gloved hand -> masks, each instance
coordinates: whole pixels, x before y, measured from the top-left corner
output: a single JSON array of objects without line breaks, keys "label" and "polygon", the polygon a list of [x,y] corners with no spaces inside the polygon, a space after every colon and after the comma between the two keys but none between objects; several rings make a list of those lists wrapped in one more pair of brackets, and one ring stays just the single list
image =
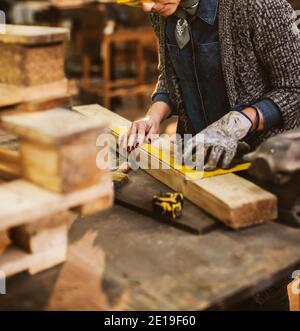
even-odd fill
[{"label": "gloved hand", "polygon": [[[239,143],[250,131],[253,125],[252,122],[248,116],[238,111],[231,111],[219,120],[212,124],[189,140],[184,155],[184,161],[192,160],[193,155],[195,148],[203,148],[204,154],[204,170],[214,170],[219,165],[223,168],[227,168],[229,167],[237,152]],[[201,146],[197,145],[202,140]]]}]

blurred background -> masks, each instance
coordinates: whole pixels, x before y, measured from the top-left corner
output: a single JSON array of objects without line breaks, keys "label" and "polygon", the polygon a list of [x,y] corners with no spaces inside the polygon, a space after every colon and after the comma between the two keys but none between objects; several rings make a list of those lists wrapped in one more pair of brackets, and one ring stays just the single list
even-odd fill
[{"label": "blurred background", "polygon": [[[140,9],[117,4],[112,0],[40,0],[31,1],[11,0],[0,0],[0,9],[6,13],[8,23],[17,24],[55,26],[69,28],[71,32],[70,40],[67,45],[65,59],[65,70],[67,77],[76,86],[76,93],[73,93],[72,100],[73,104],[99,103],[131,120],[141,117],[149,106],[151,93],[154,88],[157,77],[157,47],[154,33],[152,32],[148,16]],[[161,130],[171,134],[176,130],[176,119],[173,118],[166,123]],[[289,0],[295,10],[300,10],[300,0]]]}]

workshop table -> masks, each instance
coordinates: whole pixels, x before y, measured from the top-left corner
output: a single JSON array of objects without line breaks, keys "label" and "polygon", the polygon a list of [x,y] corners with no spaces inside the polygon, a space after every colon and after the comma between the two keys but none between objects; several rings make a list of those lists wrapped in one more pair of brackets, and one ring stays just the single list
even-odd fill
[{"label": "workshop table", "polygon": [[[275,223],[266,224],[238,231],[228,229],[195,206],[186,201],[182,221],[200,229],[201,235],[189,234],[117,205],[103,213],[76,220],[70,229],[68,258],[64,264],[31,277],[25,273],[17,275],[7,280],[7,294],[0,296],[0,309],[83,309],[100,310],[107,309],[144,310],[201,310],[215,308],[226,309],[291,275],[300,263],[300,230]],[[118,192],[118,197],[135,203],[146,208],[150,208],[153,194],[169,190],[146,173],[139,171],[130,173],[130,181]]]}]

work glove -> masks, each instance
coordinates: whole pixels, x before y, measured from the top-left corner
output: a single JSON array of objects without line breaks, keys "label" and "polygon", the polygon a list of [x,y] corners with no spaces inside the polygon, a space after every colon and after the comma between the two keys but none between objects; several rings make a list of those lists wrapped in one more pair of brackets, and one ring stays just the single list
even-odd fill
[{"label": "work glove", "polygon": [[[197,147],[198,148],[202,148],[204,155],[204,170],[210,171],[215,169],[219,166],[225,169],[229,167],[237,153],[240,141],[247,136],[252,127],[252,122],[248,116],[241,112],[237,111],[231,111],[220,119],[212,124],[189,140],[185,149],[183,157],[186,164],[193,159],[193,155]],[[245,149],[245,142],[240,145]]]}]

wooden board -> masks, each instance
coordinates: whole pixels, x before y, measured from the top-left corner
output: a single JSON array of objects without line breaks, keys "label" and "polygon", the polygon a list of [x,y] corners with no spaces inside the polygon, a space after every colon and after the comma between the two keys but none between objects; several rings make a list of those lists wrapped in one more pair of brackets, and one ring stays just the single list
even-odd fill
[{"label": "wooden board", "polygon": [[53,98],[55,99],[50,98],[50,99],[46,98],[29,101],[20,103],[15,105],[11,105],[0,109],[0,116],[9,115],[14,115],[26,112],[34,112],[56,108],[65,108],[69,107],[72,99],[68,96],[60,96],[58,97]]},{"label": "wooden board", "polygon": [[2,125],[8,130],[18,135],[20,140],[20,165],[22,177],[28,180],[56,193],[67,193],[95,185],[101,181],[101,177],[108,176],[108,165],[104,162],[101,166],[97,160],[97,155],[101,150],[96,143],[100,135],[104,133],[106,128],[104,120],[94,121],[75,112],[64,109],[50,109],[52,110],[46,111],[8,116],[6,115],[2,117]]},{"label": "wooden board", "polygon": [[28,270],[30,274],[34,274],[52,267],[58,264],[62,263],[66,260],[67,252],[67,245],[64,243],[48,250],[33,254],[26,253],[26,252],[14,246],[8,248],[5,252],[0,255],[0,264],[1,270],[5,273],[6,277]]},{"label": "wooden board", "polygon": [[[183,193],[185,197],[207,212],[226,224],[228,226],[236,229],[248,226],[277,219],[277,200],[274,195],[262,189],[256,185],[234,174],[229,174],[208,178],[193,180],[186,180],[186,177],[177,169],[171,167],[168,170],[166,166],[161,160],[157,159],[159,165],[159,169],[146,169],[144,170],[157,179],[175,190]],[[98,105],[89,105],[91,106],[75,107],[73,109],[90,118],[110,120],[110,128],[123,127],[129,127],[131,123],[127,120],[116,114]],[[143,148],[139,148],[140,162],[147,167],[149,160],[149,155]]]},{"label": "wooden board", "polygon": [[[47,191],[24,180],[17,180],[0,185],[0,231],[9,228],[20,225],[23,225],[45,217],[50,214],[61,212],[82,205],[99,198],[113,195],[113,190],[110,177],[108,174],[106,177],[102,177],[101,182],[95,186],[70,193],[65,195],[55,194]],[[101,207],[104,209],[111,207],[111,198],[108,205],[106,199]]]},{"label": "wooden board", "polygon": [[38,26],[13,25],[7,24],[5,25],[1,24],[0,31],[4,31],[4,33],[0,33],[0,42],[8,44],[22,44],[27,45],[46,44],[59,42],[66,41],[69,37],[69,30],[64,28]]},{"label": "wooden board", "polygon": [[14,244],[29,253],[38,253],[50,249],[55,246],[63,244],[67,245],[67,235],[68,229],[73,222],[77,217],[75,213],[68,211],[64,211],[54,214],[50,214],[46,217],[27,224],[12,228],[9,231],[9,236],[13,243]]},{"label": "wooden board", "polygon": [[65,143],[78,139],[81,135],[91,132],[97,131],[101,133],[107,123],[104,119],[98,118],[97,120],[88,118],[78,113],[70,111],[67,109],[60,108],[56,109],[52,109],[47,111],[14,115],[11,116],[7,115],[1,117],[1,126],[5,129],[27,140],[37,142],[40,144],[49,144],[53,145]]},{"label": "wooden board", "polygon": [[0,177],[7,178],[18,178],[21,174],[20,163],[21,165],[19,153],[16,151],[5,148],[2,148],[0,144]]},{"label": "wooden board", "polygon": [[300,277],[298,277],[295,279],[289,284],[288,289],[288,293],[290,305],[290,310],[293,311],[300,311]]},{"label": "wooden board", "polygon": [[[63,79],[59,81],[46,84],[36,86],[22,87],[18,87],[14,85],[0,84],[0,92],[2,91],[3,93],[8,92],[7,97],[3,98],[2,105],[1,107],[13,106],[17,104],[29,102],[34,101],[38,101],[42,99],[55,99],[64,97],[68,96],[69,92],[68,87],[68,83],[67,79]],[[0,113],[1,114],[2,109],[1,108]],[[13,94],[16,92],[16,95]]]},{"label": "wooden board", "polygon": [[20,87],[12,85],[0,84],[0,107],[2,107],[14,105],[22,102],[24,98],[23,89]]}]

